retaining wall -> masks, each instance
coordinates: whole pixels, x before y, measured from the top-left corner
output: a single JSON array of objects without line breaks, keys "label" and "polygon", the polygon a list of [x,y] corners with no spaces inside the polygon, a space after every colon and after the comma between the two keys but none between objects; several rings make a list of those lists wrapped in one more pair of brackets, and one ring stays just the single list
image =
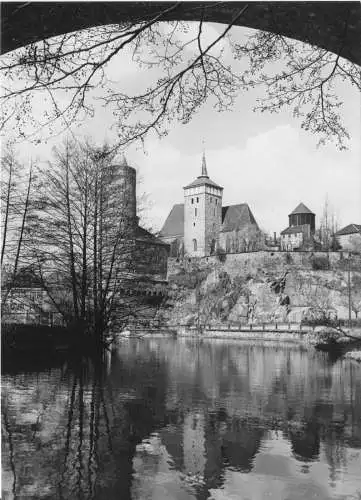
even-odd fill
[{"label": "retaining wall", "polygon": [[168,259],[168,277],[177,274],[183,270],[190,272],[194,269],[211,268],[217,268],[221,267],[230,274],[244,272],[246,273],[266,268],[272,269],[299,268],[313,270],[313,260],[319,258],[328,260],[328,271],[341,270],[347,270],[349,266],[352,271],[361,271],[361,255],[355,254],[351,256],[350,264],[348,260],[348,252],[286,252],[280,251],[276,252],[262,251],[257,252],[231,253],[223,255],[223,263],[218,256],[213,256],[198,258],[185,258],[181,259],[171,258]]}]

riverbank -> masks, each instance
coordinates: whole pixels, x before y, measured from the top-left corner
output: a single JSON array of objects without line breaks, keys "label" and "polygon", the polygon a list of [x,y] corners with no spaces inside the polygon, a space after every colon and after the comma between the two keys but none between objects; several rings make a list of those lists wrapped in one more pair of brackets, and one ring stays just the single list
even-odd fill
[{"label": "riverbank", "polygon": [[261,327],[244,328],[243,330],[232,328],[201,328],[178,326],[180,327],[170,329],[166,327],[155,329],[153,330],[149,328],[129,330],[118,335],[117,338],[167,338],[174,337],[200,341],[207,340],[228,340],[244,342],[248,342],[283,343],[288,343],[307,346],[337,355],[337,357],[350,353],[350,357],[356,360],[356,355],[351,353],[361,349],[361,331],[357,330],[350,330],[344,331],[345,335],[338,331],[323,327],[311,327],[295,328],[286,330],[282,329],[265,330]]},{"label": "riverbank", "polygon": [[347,359],[351,359],[361,363],[361,350],[354,350],[356,351],[351,351],[346,353],[345,356]]},{"label": "riverbank", "polygon": [[42,356],[66,352],[86,353],[99,350],[102,342],[81,324],[75,324],[69,327],[32,324],[3,324],[1,337],[2,357],[12,358],[21,355]]}]

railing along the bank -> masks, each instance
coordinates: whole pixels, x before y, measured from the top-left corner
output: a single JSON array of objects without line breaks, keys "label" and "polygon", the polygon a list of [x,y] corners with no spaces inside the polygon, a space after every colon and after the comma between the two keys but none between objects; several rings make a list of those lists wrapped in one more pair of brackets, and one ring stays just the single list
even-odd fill
[{"label": "railing along the bank", "polygon": [[199,324],[194,324],[190,325],[186,323],[168,324],[161,321],[153,320],[148,320],[144,321],[141,320],[128,324],[129,330],[167,331],[172,330],[183,330],[205,332],[268,332],[283,332],[306,333],[311,332],[329,327],[350,328],[361,327],[361,320],[340,320],[329,324],[318,322],[311,323],[301,322],[263,322],[243,323],[239,322],[225,323],[219,325]]}]

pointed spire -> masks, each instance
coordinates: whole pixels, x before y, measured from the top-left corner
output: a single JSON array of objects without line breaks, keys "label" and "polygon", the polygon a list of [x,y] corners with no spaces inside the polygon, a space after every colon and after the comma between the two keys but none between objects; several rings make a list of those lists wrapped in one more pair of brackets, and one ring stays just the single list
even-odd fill
[{"label": "pointed spire", "polygon": [[201,177],[208,177],[207,167],[206,165],[205,148],[205,142],[203,138],[202,143],[203,154],[202,157],[202,164]]},{"label": "pointed spire", "polygon": [[205,154],[203,151],[202,164],[202,169],[201,176],[204,177],[208,177],[206,162]]}]

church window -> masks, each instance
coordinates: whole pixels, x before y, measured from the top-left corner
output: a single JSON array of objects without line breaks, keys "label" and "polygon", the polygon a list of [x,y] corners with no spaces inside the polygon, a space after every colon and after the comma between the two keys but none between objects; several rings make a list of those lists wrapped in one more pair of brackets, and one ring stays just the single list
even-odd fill
[{"label": "church window", "polygon": [[195,216],[197,216],[197,208],[195,208]]},{"label": "church window", "polygon": [[194,228],[195,226],[195,221],[193,224]]},{"label": "church window", "polygon": [[195,239],[193,239],[193,250],[196,251],[197,251],[197,240]]},{"label": "church window", "polygon": [[217,204],[218,200],[216,198],[215,202],[217,206]]},{"label": "church window", "polygon": [[192,205],[194,203],[194,199],[192,197],[191,201]]},{"label": "church window", "polygon": [[199,198],[197,196],[197,203],[199,203]]}]

